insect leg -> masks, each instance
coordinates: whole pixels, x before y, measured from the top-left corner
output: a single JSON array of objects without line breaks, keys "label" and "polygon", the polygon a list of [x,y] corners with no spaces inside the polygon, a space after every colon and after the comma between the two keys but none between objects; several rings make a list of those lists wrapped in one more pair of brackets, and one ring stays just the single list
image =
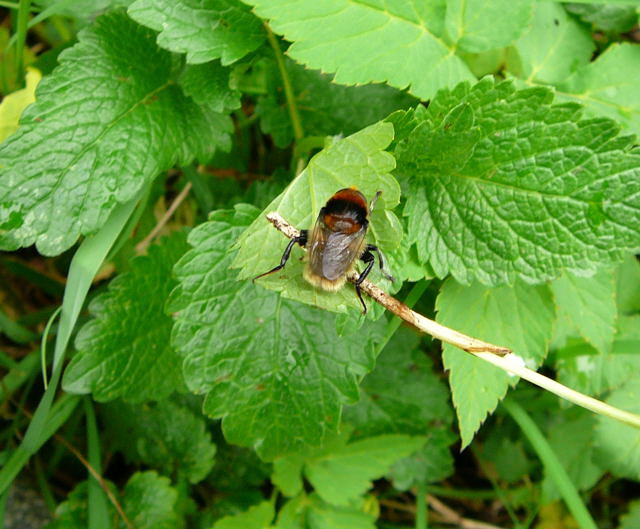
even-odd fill
[{"label": "insect leg", "polygon": [[285,265],[289,258],[293,247],[296,243],[303,247],[305,246],[308,240],[308,230],[301,230],[300,235],[291,239],[288,244],[283,254],[279,265],[268,271],[255,277],[252,281],[254,281],[260,278],[278,271],[282,269]]},{"label": "insect leg", "polygon": [[386,272],[385,268],[385,261],[384,256],[377,246],[370,244],[368,244],[366,248],[365,252],[375,252],[378,256],[379,263],[380,269],[385,278],[393,283],[394,279],[393,276]]},{"label": "insect leg", "polygon": [[373,254],[367,249],[363,254],[360,259],[366,263],[366,267],[355,282],[355,286],[356,292],[361,303],[363,307],[363,315],[366,315],[367,311],[367,307],[363,299],[361,294],[360,285],[366,278],[370,272],[375,262],[375,258]]}]

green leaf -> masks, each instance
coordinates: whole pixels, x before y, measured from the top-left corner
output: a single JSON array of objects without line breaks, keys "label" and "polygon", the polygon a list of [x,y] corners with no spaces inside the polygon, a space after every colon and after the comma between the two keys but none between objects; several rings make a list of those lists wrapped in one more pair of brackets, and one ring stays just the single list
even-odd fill
[{"label": "green leaf", "polygon": [[275,515],[274,507],[272,501],[265,501],[253,506],[243,513],[225,517],[219,520],[214,524],[213,529],[264,529],[271,527],[271,523]]},{"label": "green leaf", "polygon": [[523,0],[516,2],[509,0],[493,0],[489,2],[482,0],[449,0],[447,4],[445,27],[449,40],[459,48],[467,52],[478,53],[504,47],[511,43],[525,31],[531,15],[534,2],[530,0]]},{"label": "green leaf", "polygon": [[[408,107],[417,101],[404,93],[385,85],[373,85],[349,87],[333,83],[331,76],[324,75],[317,71],[307,69],[289,59],[284,63],[289,76],[305,136],[349,135],[384,118],[393,111]],[[284,91],[281,86],[281,76],[274,61],[265,62],[270,88],[265,95],[259,98],[255,111],[260,117],[261,130],[272,136],[277,146],[286,147],[293,139],[293,132]]]},{"label": "green leaf", "polygon": [[[136,529],[179,529],[184,527],[184,521],[177,511],[178,492],[170,486],[169,478],[159,476],[156,472],[136,472],[129,480],[124,489],[121,501],[123,509],[129,520]],[[56,510],[56,519],[48,525],[46,529],[77,529],[81,527],[88,527],[87,508],[87,481],[79,484],[69,495],[66,501],[60,504]],[[112,519],[116,520],[120,519],[111,503],[107,503]],[[117,492],[111,484],[107,483],[117,497]]]},{"label": "green leaf", "polygon": [[[367,237],[370,243],[378,243],[383,252],[391,249],[399,244],[401,236],[400,227],[394,214],[388,211],[399,203],[400,189],[397,182],[389,173],[394,167],[393,157],[384,150],[393,138],[393,127],[388,123],[377,123],[346,138],[337,140],[311,159],[306,169],[264,210],[265,214],[274,211],[279,212],[289,223],[301,229],[311,229],[321,207],[340,188],[355,186],[370,200],[379,189],[382,193],[371,220]],[[330,292],[316,289],[303,279],[303,263],[299,258],[305,254],[300,248],[294,248],[287,266],[277,273],[258,280],[259,286],[280,292],[282,296],[336,312],[346,312],[348,307],[362,310],[351,284],[337,292]],[[238,278],[249,279],[269,270],[278,264],[288,240],[260,215],[238,240],[239,250],[233,266],[241,269]],[[381,276],[376,265],[370,277],[374,282],[380,282]]]},{"label": "green leaf", "polygon": [[326,432],[337,430],[342,404],[358,400],[358,378],[373,368],[373,343],[381,338],[380,324],[365,324],[361,331],[337,338],[334,316],[287,300],[248,281],[237,281],[235,271],[228,269],[235,256],[227,251],[258,213],[251,206],[236,206],[236,212],[216,212],[210,221],[193,230],[189,238],[192,249],[177,264],[174,270],[181,284],[173,293],[170,310],[178,313],[173,333],[173,343],[184,357],[184,376],[190,391],[207,394],[203,411],[213,417],[222,417],[225,436],[230,443],[254,446],[262,458],[271,459],[282,453],[321,443]]},{"label": "green leaf", "polygon": [[429,262],[439,278],[451,273],[461,283],[468,283],[475,278],[488,285],[511,284],[517,276],[531,283],[554,278],[564,269],[583,275],[603,264],[621,260],[625,250],[640,246],[640,164],[640,153],[630,150],[632,138],[619,136],[619,126],[607,119],[581,120],[579,107],[571,104],[551,105],[552,93],[542,87],[517,91],[510,82],[495,83],[488,78],[472,87],[463,83],[451,91],[441,91],[426,109],[392,117],[399,140],[394,150],[398,163],[396,174],[407,187],[407,200],[403,215],[408,217],[408,238],[417,244],[419,256]]},{"label": "green leaf", "polygon": [[299,455],[289,455],[289,456],[277,459],[273,463],[273,472],[271,480],[280,490],[286,496],[293,497],[300,493],[303,489],[302,472],[305,460],[303,456]]},{"label": "green leaf", "polygon": [[[611,471],[614,475],[640,481],[640,430],[602,415],[598,415],[598,423],[595,434],[597,463],[602,467]],[[613,392],[605,401],[609,404],[633,413],[640,413],[640,377],[635,377],[621,388]]]},{"label": "green leaf", "polygon": [[19,130],[0,147],[0,248],[14,249],[36,243],[38,250],[45,255],[59,254],[75,243],[79,236],[94,233],[101,227],[117,204],[126,202],[135,196],[143,186],[159,173],[177,163],[185,164],[194,158],[208,158],[219,146],[229,146],[230,119],[198,105],[184,95],[173,79],[173,60],[171,54],[157,49],[151,32],[134,23],[120,10],[97,18],[91,26],[79,33],[79,43],[60,54],[60,66],[37,87],[37,102],[25,111]]},{"label": "green leaf", "polygon": [[578,391],[591,395],[599,395],[606,391],[617,388],[632,378],[640,374],[640,356],[638,352],[640,348],[640,315],[621,317],[618,320],[617,330],[610,354],[600,354],[589,344],[581,340],[569,340],[567,344],[557,352],[558,361],[556,365],[559,381]]},{"label": "green leaf", "polygon": [[575,15],[583,21],[591,25],[595,31],[602,31],[616,33],[622,33],[631,30],[638,21],[638,15],[637,6],[629,5],[624,6],[620,5],[602,4],[590,5],[574,3],[563,4],[569,12]]},{"label": "green leaf", "polygon": [[635,529],[640,526],[640,500],[636,500],[629,503],[629,512],[620,517],[620,523],[618,529]]},{"label": "green leaf", "polygon": [[500,478],[508,483],[515,483],[522,479],[530,472],[532,465],[524,449],[524,442],[522,439],[512,440],[502,432],[495,428],[490,431],[489,437],[485,441],[482,447],[482,459],[491,463]]},{"label": "green leaf", "polygon": [[[164,304],[169,294],[177,283],[171,276],[173,265],[187,250],[186,235],[182,232],[177,232],[160,240],[160,244],[151,246],[148,255],[133,258],[130,271],[117,276],[110,284],[108,291],[97,296],[90,304],[90,310],[95,317],[82,327],[76,338],[76,347],[78,351],[67,368],[63,381],[64,390],[73,393],[91,393],[97,401],[108,401],[120,397],[127,401],[138,402],[163,398],[175,391],[185,389],[181,373],[181,359],[170,344],[170,338],[173,320],[165,311]],[[144,385],[139,382],[144,378]]]},{"label": "green leaf", "polygon": [[375,370],[365,377],[361,385],[361,398],[357,405],[345,407],[344,421],[356,427],[355,434],[358,438],[383,434],[397,433],[426,436],[427,441],[422,449],[395,464],[391,472],[395,488],[405,490],[418,483],[441,481],[453,471],[453,461],[448,447],[455,439],[450,430],[453,415],[449,400],[448,391],[433,371],[430,360],[417,348],[418,336],[412,331],[400,329],[385,348],[377,360]]},{"label": "green leaf", "polygon": [[640,134],[640,101],[637,96],[637,88],[640,84],[640,44],[626,43],[614,43],[608,47],[606,51],[593,62],[581,67],[563,82],[557,85],[557,95],[560,100],[576,101],[584,105],[588,114],[595,116],[607,116],[619,122],[628,130],[636,134]]},{"label": "green leaf", "polygon": [[251,9],[237,0],[137,0],[128,8],[128,14],[139,23],[159,32],[157,40],[159,46],[173,52],[186,54],[187,62],[193,64],[203,63],[219,58],[224,66],[240,59],[261,45],[266,36],[261,21],[251,13]]},{"label": "green leaf", "polygon": [[617,288],[616,297],[619,314],[629,315],[640,312],[640,263],[634,255],[629,254],[617,269],[616,274]]},{"label": "green leaf", "polygon": [[163,474],[185,477],[192,483],[200,482],[212,470],[216,447],[211,441],[211,437],[207,430],[206,420],[200,415],[196,415],[186,406],[169,401],[162,401],[154,404],[134,405],[119,403],[113,403],[102,407],[105,422],[114,438],[114,448],[124,453],[129,461],[140,463],[159,469]]},{"label": "green leaf", "polygon": [[239,91],[230,87],[230,69],[223,67],[217,60],[204,64],[187,66],[183,72],[179,80],[184,93],[200,105],[205,105],[215,112],[225,113],[240,108],[241,104]]},{"label": "green leaf", "polygon": [[56,507],[54,520],[45,526],[45,529],[74,529],[88,526],[87,511],[87,499],[88,481],[83,481],[74,488],[68,495],[65,501],[61,503]]},{"label": "green leaf", "polygon": [[137,529],[178,529],[184,526],[184,521],[177,511],[178,491],[170,486],[170,479],[160,476],[155,472],[136,472],[128,482],[124,490],[123,508],[133,526]]},{"label": "green leaf", "polygon": [[591,277],[579,277],[569,274],[564,274],[550,284],[559,312],[564,313],[568,319],[575,327],[580,335],[602,353],[608,353],[611,349],[616,328],[617,311],[615,295],[616,291],[615,279],[610,269],[603,269]]},{"label": "green leaf", "polygon": [[[571,417],[562,422],[558,422],[552,425],[547,434],[549,444],[567,472],[572,482],[578,490],[588,490],[599,480],[604,471],[593,463],[594,453],[594,429],[596,422],[595,415],[580,408],[573,413],[567,413]],[[557,489],[553,479],[546,474],[542,483],[543,503],[548,503],[561,497],[560,493]],[[570,439],[570,444],[566,441]]]},{"label": "green leaf", "polygon": [[351,506],[341,506],[329,504],[321,499],[318,495],[313,494],[309,496],[311,503],[306,513],[306,519],[309,529],[376,529],[375,517],[371,514],[355,508]]},{"label": "green leaf", "polygon": [[512,45],[507,54],[507,70],[529,83],[536,82],[554,84],[564,80],[579,67],[588,64],[594,49],[594,44],[589,31],[567,14],[563,4],[551,2],[536,2],[534,6],[534,15],[530,29]]},{"label": "green leaf", "polygon": [[[519,282],[512,287],[487,288],[475,283],[467,288],[452,280],[448,280],[443,286],[436,302],[437,322],[464,333],[492,343],[509,347],[531,367],[535,368],[541,364],[546,354],[555,316],[553,301],[549,289],[545,286],[529,286]],[[517,379],[492,365],[448,344],[444,344],[444,367],[450,371],[449,381],[458,418],[463,447],[467,446],[487,415],[495,409],[499,401],[505,396],[510,384],[515,384]]]},{"label": "green leaf", "polygon": [[[320,497],[325,501],[334,505],[346,506],[366,492],[372,485],[371,480],[380,478],[386,474],[394,462],[419,450],[425,444],[426,438],[397,434],[388,434],[363,439],[347,444],[347,436],[337,437],[324,447],[304,456],[297,455],[287,456],[276,463],[276,479],[280,484],[285,483],[294,484],[296,487],[285,487],[288,493],[295,493],[300,489],[295,481],[295,472],[302,468],[301,462],[304,461],[304,474]],[[287,475],[286,482],[282,476]]]},{"label": "green leaf", "polygon": [[460,58],[455,55],[452,47],[447,45],[434,33],[442,24],[440,6],[427,3],[408,5],[398,2],[379,2],[354,3],[349,0],[324,0],[320,3],[311,4],[302,0],[294,0],[284,3],[280,0],[248,0],[259,16],[268,20],[271,29],[293,43],[287,53],[295,60],[311,68],[335,74],[335,82],[348,85],[382,81],[401,89],[408,88],[411,93],[423,99],[429,99],[440,88],[453,85],[460,81],[474,79],[472,74]]},{"label": "green leaf", "polygon": [[278,519],[275,529],[376,529],[375,516],[366,510],[364,504],[359,507],[351,505],[346,507],[333,505],[325,502],[315,493],[308,496],[302,493],[286,503],[279,512]]}]

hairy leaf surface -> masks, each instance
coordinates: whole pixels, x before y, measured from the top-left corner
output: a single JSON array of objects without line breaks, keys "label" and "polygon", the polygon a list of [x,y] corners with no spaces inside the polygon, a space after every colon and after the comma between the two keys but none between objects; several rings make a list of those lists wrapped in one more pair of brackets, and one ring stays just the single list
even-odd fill
[{"label": "hairy leaf surface", "polygon": [[426,110],[420,108],[404,115],[397,113],[390,118],[396,126],[397,176],[409,187],[404,215],[408,217],[408,238],[416,243],[420,257],[429,261],[437,275],[442,277],[449,273],[465,285],[475,278],[488,285],[511,283],[518,277],[532,284],[556,277],[564,270],[585,274],[603,264],[622,260],[625,250],[640,247],[640,153],[631,149],[633,138],[619,135],[619,126],[606,118],[582,120],[580,107],[572,104],[552,105],[552,93],[543,87],[516,91],[510,82],[495,83],[487,78],[472,87],[465,83],[450,91],[441,91]]},{"label": "hairy leaf surface", "polygon": [[291,57],[313,69],[335,74],[335,81],[342,84],[365,84],[371,82],[385,82],[400,89],[409,88],[410,93],[427,100],[440,88],[453,85],[460,81],[474,79],[467,66],[434,31],[443,26],[442,13],[429,3],[418,0],[384,2],[380,1],[354,2],[347,0],[325,0],[313,3],[303,0],[246,0],[254,7],[257,14],[268,20],[272,29],[293,43],[287,52]]},{"label": "hairy leaf surface", "polygon": [[213,467],[216,449],[207,430],[206,418],[201,415],[197,415],[182,403],[165,400],[157,403],[134,405],[117,402],[105,405],[103,415],[106,423],[115,440],[115,448],[123,452],[130,462],[139,463],[159,469],[164,474],[187,479],[192,483],[200,482]]},{"label": "hairy leaf surface", "polygon": [[139,23],[160,32],[157,39],[158,45],[170,51],[186,54],[187,62],[194,64],[204,63],[219,58],[223,65],[233,63],[260,46],[265,38],[265,32],[260,20],[252,14],[249,8],[238,0],[137,0],[128,8],[128,14]]},{"label": "hairy leaf surface", "polygon": [[427,440],[423,448],[408,457],[397,462],[391,469],[394,486],[400,490],[405,490],[419,483],[441,481],[453,471],[453,460],[448,446],[456,439],[450,432],[453,415],[447,389],[434,373],[431,363],[421,350],[417,348],[419,340],[418,335],[412,331],[400,329],[378,357],[375,370],[365,377],[361,385],[362,393],[358,404],[346,407],[344,421],[355,426],[354,438],[394,433],[426,436]]},{"label": "hairy leaf surface", "polygon": [[78,44],[60,54],[60,66],[37,87],[36,102],[25,111],[19,130],[0,146],[0,249],[14,249],[36,243],[38,250],[45,255],[59,254],[74,244],[80,235],[93,233],[99,229],[115,206],[133,198],[143,186],[159,173],[177,163],[185,164],[195,157],[204,158],[211,155],[217,147],[229,145],[229,118],[199,105],[184,95],[173,79],[173,63],[171,54],[157,48],[151,31],[140,27],[119,10],[100,17],[78,35]]},{"label": "hairy leaf surface", "polygon": [[[444,284],[436,303],[438,322],[469,335],[495,344],[509,347],[534,370],[544,360],[551,335],[555,314],[551,293],[546,286],[532,287],[518,282],[512,287],[486,288],[477,283],[465,287],[450,279]],[[449,344],[444,344],[443,364],[450,372],[449,381],[458,418],[463,447],[469,444],[488,413],[492,412],[506,393],[510,384],[515,384],[517,378]]]},{"label": "hairy leaf surface", "polygon": [[373,342],[379,339],[380,325],[366,323],[360,332],[338,338],[333,315],[285,299],[246,280],[238,281],[236,272],[228,268],[235,257],[228,250],[258,213],[254,207],[238,206],[236,212],[220,212],[191,232],[189,241],[193,248],[174,267],[180,283],[173,295],[169,310],[178,313],[172,341],[184,358],[184,376],[190,390],[206,394],[204,410],[210,416],[223,418],[223,430],[228,442],[254,446],[262,458],[269,459],[286,452],[321,443],[325,434],[338,428],[342,403],[353,402],[358,398],[358,379],[373,368]]},{"label": "hairy leaf surface", "polygon": [[165,398],[174,391],[185,388],[181,372],[181,359],[170,344],[170,338],[173,321],[164,311],[166,298],[177,283],[171,276],[173,265],[187,250],[186,236],[182,231],[161,239],[160,244],[151,246],[147,256],[139,256],[132,260],[130,271],[119,275],[110,283],[108,291],[96,297],[89,306],[94,318],[83,326],[76,337],[77,352],[64,374],[63,385],[66,391],[74,393],[91,393],[97,401],[109,401],[119,397],[127,401],[138,402]]}]

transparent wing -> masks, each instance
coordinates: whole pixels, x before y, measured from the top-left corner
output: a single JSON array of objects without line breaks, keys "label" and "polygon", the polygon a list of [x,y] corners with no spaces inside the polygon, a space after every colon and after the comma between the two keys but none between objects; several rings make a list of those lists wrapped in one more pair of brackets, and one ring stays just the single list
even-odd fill
[{"label": "transparent wing", "polygon": [[332,281],[339,278],[350,269],[352,264],[360,255],[363,249],[366,227],[354,233],[348,234],[330,231],[322,220],[322,213],[316,222],[308,244],[310,270],[316,275]]},{"label": "transparent wing", "polygon": [[331,232],[326,242],[322,262],[322,268],[323,276],[330,280],[334,280],[346,273],[351,267],[354,261],[359,258],[363,248],[364,238],[366,230],[361,228],[359,231],[351,234],[337,233]]}]

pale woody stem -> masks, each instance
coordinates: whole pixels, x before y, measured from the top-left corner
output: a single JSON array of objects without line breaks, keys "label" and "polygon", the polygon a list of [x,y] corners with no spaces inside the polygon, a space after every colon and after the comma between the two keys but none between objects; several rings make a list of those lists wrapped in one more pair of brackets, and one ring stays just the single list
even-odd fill
[{"label": "pale woody stem", "polygon": [[[636,427],[640,429],[640,416],[611,406],[603,402],[573,390],[559,383],[524,366],[522,360],[514,354],[509,348],[488,343],[468,336],[440,324],[412,310],[402,302],[387,294],[371,282],[365,280],[359,287],[373,299],[395,315],[409,323],[421,331],[443,341],[453,345],[509,373],[514,374],[573,403],[600,414],[605,415]],[[289,238],[293,238],[299,235],[299,231],[291,225],[276,212],[272,212],[265,217],[280,231]],[[357,272],[351,272],[348,277],[349,282],[355,282],[358,276]]]}]

